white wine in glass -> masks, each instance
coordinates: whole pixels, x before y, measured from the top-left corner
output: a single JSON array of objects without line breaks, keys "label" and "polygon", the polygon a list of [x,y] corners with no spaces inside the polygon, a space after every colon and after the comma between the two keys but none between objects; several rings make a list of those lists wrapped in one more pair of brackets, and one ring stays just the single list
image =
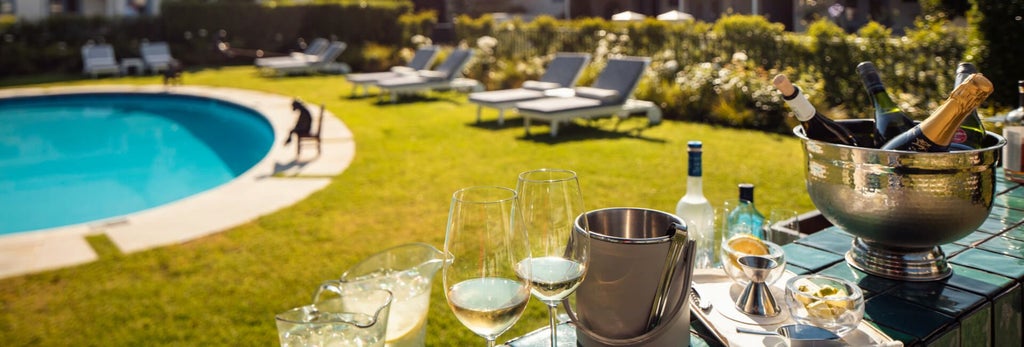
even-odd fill
[{"label": "white wine in glass", "polygon": [[514,325],[524,312],[530,297],[530,283],[519,276],[520,272],[532,275],[532,267],[520,265],[523,261],[531,258],[527,235],[521,225],[521,218],[516,205],[516,191],[507,188],[497,187],[469,187],[453,193],[446,230],[445,252],[449,258],[443,269],[443,283],[448,304],[459,321],[476,334],[486,339],[488,346],[494,346],[496,338]]},{"label": "white wine in glass", "polygon": [[[519,263],[516,270],[520,277],[530,279],[533,295],[548,305],[551,337],[551,346],[557,346],[557,307],[560,302],[576,290],[585,278],[590,252],[590,240],[586,218],[580,218],[580,230],[576,230],[577,217],[585,213],[581,190],[576,173],[568,170],[552,169],[540,169],[521,173],[518,178],[517,188],[520,210],[523,215],[524,225],[529,236],[532,257]],[[531,277],[518,269],[528,269],[534,271]]]}]

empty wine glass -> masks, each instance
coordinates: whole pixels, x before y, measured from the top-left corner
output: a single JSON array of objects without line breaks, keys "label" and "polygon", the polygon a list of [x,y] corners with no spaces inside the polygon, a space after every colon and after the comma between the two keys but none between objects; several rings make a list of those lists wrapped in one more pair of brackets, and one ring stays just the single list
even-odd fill
[{"label": "empty wine glass", "polygon": [[557,346],[557,305],[574,291],[583,281],[587,268],[590,250],[590,242],[586,217],[579,220],[583,231],[575,231],[574,225],[576,218],[585,212],[581,192],[576,173],[568,170],[550,169],[541,169],[520,173],[516,190],[519,196],[519,202],[529,237],[532,257],[529,261],[532,265],[533,276],[523,276],[530,279],[533,295],[548,305],[551,339],[551,346]]},{"label": "empty wine glass", "polygon": [[494,347],[496,338],[514,325],[524,312],[530,297],[530,283],[526,280],[532,273],[530,263],[524,260],[530,259],[530,250],[525,230],[519,225],[521,218],[516,206],[516,191],[500,187],[470,187],[455,192],[452,198],[446,230],[444,250],[448,258],[443,268],[443,283],[448,304],[459,321],[476,334],[486,339],[488,347]]},{"label": "empty wine glass", "polygon": [[765,234],[768,238],[767,240],[780,245],[785,245],[790,243],[799,238],[800,226],[799,214],[794,210],[782,208],[775,208],[770,210],[768,219],[765,224]]}]

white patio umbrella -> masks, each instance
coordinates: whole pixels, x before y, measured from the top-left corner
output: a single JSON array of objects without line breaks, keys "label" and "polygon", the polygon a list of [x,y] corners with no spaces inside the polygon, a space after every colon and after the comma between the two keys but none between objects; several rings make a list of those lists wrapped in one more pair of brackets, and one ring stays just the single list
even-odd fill
[{"label": "white patio umbrella", "polygon": [[612,15],[611,20],[616,21],[639,21],[644,19],[647,17],[644,15],[636,12],[630,11],[625,11]]},{"label": "white patio umbrella", "polygon": [[676,10],[672,10],[667,12],[660,14],[656,17],[658,20],[667,21],[693,21],[694,17],[690,14]]}]

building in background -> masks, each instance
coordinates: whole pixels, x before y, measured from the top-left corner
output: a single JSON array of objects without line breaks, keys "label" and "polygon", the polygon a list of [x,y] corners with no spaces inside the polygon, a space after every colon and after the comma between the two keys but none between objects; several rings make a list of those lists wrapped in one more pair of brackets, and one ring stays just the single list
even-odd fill
[{"label": "building in background", "polygon": [[88,16],[99,16],[116,17],[146,15],[158,15],[161,0],[0,0],[0,15],[13,15],[19,19],[32,21],[46,18],[50,16],[68,14]]},{"label": "building in background", "polygon": [[505,1],[483,0],[412,0],[417,10],[432,9],[441,14],[438,21],[444,23],[461,14],[476,16],[486,13],[506,13],[512,16],[520,16],[527,20],[539,15],[548,15],[558,18],[565,18],[566,8],[573,18],[586,17],[598,17],[609,19],[613,14],[625,11],[638,12],[651,18],[671,10],[678,10],[692,15],[695,19],[712,23],[722,16],[730,13],[763,15],[771,21],[784,24],[789,31],[804,31],[810,23],[819,18],[828,18],[851,33],[873,19],[898,33],[912,26],[914,19],[922,12],[917,0],[509,0]]}]

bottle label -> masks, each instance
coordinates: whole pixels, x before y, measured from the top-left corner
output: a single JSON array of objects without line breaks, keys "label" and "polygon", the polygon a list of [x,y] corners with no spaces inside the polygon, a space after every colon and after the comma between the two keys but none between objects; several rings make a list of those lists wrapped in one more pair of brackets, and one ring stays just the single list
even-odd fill
[{"label": "bottle label", "polygon": [[961,128],[962,129],[957,129],[953,136],[952,141],[952,143],[956,143],[961,144],[965,143],[968,139],[967,133]]},{"label": "bottle label", "polygon": [[690,151],[688,159],[688,176],[693,177],[702,177],[702,162],[701,158],[702,152],[700,151]]},{"label": "bottle label", "polygon": [[1018,172],[1022,171],[1022,157],[1024,157],[1024,130],[1024,126],[1009,126],[1004,128],[1003,135],[1007,142],[1007,143],[1003,148],[1002,156],[1003,168],[1009,171]]}]

